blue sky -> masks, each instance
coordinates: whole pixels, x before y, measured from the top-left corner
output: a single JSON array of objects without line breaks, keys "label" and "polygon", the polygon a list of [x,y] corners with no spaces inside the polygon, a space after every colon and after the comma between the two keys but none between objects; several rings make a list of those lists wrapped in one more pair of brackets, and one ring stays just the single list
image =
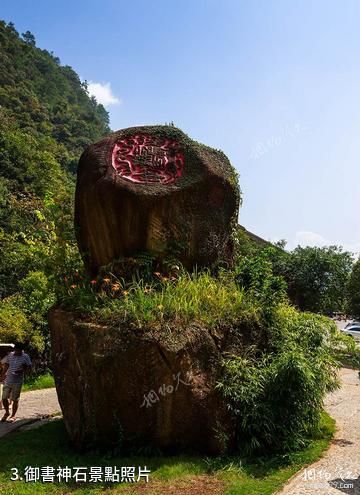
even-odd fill
[{"label": "blue sky", "polygon": [[173,122],[196,140],[223,150],[240,173],[243,203],[240,213],[240,223],[250,230],[269,240],[285,238],[291,248],[298,244],[341,244],[354,251],[360,251],[359,207],[360,159],[360,32],[359,27],[360,1],[292,0],[167,0],[117,0],[51,0],[1,0],[0,18],[14,22],[19,33],[29,29],[36,37],[37,45],[55,53],[63,64],[72,66],[82,78],[92,82],[92,89],[108,106],[112,130],[134,125]]}]

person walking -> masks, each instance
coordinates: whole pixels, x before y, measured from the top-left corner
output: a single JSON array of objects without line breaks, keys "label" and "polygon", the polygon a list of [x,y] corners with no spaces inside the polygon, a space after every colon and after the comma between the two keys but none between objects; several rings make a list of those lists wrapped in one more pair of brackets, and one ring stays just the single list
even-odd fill
[{"label": "person walking", "polygon": [[[18,409],[18,405],[25,372],[31,367],[31,361],[29,355],[23,351],[23,345],[20,343],[16,343],[14,347],[14,351],[10,353],[1,360],[1,362],[4,368],[0,381],[4,382],[3,386],[2,399],[3,405],[5,412],[0,422],[5,422],[8,418],[10,416],[9,421],[12,422],[16,420],[16,414]],[[9,404],[9,399],[12,399],[12,406],[11,417],[10,415]]]}]

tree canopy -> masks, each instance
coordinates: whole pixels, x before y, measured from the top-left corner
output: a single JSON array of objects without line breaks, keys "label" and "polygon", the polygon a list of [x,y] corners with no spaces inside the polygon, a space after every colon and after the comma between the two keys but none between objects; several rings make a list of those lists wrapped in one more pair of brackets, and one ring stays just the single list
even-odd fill
[{"label": "tree canopy", "polygon": [[[288,296],[291,302],[301,310],[330,315],[336,312],[345,311],[346,307],[347,293],[346,289],[353,264],[353,258],[351,253],[342,250],[341,246],[317,247],[298,247],[291,251],[286,251],[284,242],[264,247],[241,239],[239,253],[238,267],[241,267],[242,278],[251,276],[251,280],[267,279],[268,272],[263,270],[263,266],[271,267],[271,274],[281,278],[286,284]],[[357,274],[353,272],[353,280]],[[268,261],[265,265],[264,260]]]},{"label": "tree canopy", "polygon": [[290,255],[286,275],[288,282],[290,297],[301,310],[316,312],[324,314],[331,314],[337,311],[343,311],[345,307],[346,297],[346,287],[350,273],[353,261],[351,253],[344,251],[339,246],[319,247],[302,247],[298,246]]},{"label": "tree canopy", "polygon": [[24,337],[37,350],[43,349],[47,339],[46,311],[54,299],[51,282],[58,277],[59,268],[70,252],[77,252],[73,234],[73,196],[76,166],[81,153],[86,146],[109,132],[109,120],[107,111],[88,94],[86,83],[82,83],[75,71],[68,66],[62,66],[59,59],[48,51],[37,48],[34,35],[28,31],[21,36],[16,31],[13,24],[0,21],[0,248],[2,255],[0,259],[0,341],[15,340]]},{"label": "tree canopy", "polygon": [[351,272],[348,282],[347,289],[347,297],[348,305],[347,309],[350,314],[358,320],[360,317],[360,259],[358,259],[354,265]]}]

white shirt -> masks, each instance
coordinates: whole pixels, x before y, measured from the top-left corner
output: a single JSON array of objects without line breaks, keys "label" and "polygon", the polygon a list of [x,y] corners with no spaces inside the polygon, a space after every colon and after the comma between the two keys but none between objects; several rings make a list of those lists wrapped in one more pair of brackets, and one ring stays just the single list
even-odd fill
[{"label": "white shirt", "polygon": [[11,352],[1,360],[1,364],[8,364],[9,366],[6,375],[4,383],[5,385],[18,384],[23,382],[24,372],[23,365],[31,366],[31,361],[29,355],[23,352],[21,355],[15,355],[14,351]]}]

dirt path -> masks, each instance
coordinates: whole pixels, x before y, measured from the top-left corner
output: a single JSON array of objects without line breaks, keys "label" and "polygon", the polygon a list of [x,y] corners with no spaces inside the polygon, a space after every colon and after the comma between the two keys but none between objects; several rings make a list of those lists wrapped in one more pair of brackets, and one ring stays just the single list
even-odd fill
[{"label": "dirt path", "polygon": [[360,495],[360,382],[357,371],[346,369],[342,369],[340,373],[342,384],[341,389],[329,395],[326,401],[326,410],[336,421],[337,431],[331,446],[322,459],[300,472],[280,491],[277,495],[339,495],[343,494]]},{"label": "dirt path", "polygon": [[[32,423],[46,417],[52,416],[60,411],[60,409],[55,388],[54,388],[25,392],[21,395],[17,417],[17,421],[13,423],[0,423],[0,438],[13,431],[27,424]],[[0,417],[4,415],[4,410],[0,410]]]}]

